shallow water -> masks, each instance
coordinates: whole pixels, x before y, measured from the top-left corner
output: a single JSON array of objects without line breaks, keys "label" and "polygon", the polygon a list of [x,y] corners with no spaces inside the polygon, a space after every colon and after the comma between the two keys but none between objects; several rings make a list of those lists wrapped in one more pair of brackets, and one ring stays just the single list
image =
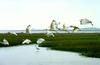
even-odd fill
[{"label": "shallow water", "polygon": [[[23,30],[0,30],[0,33],[5,33],[12,32],[21,33],[21,32],[25,33],[27,31]],[[82,31],[83,30],[74,32],[75,33],[100,33],[100,30],[88,30],[84,31],[86,30]],[[44,30],[33,30],[30,32],[35,33],[46,33],[48,31]],[[55,31],[57,32],[53,31],[51,32],[56,33],[68,33],[68,31]],[[73,33],[72,31],[69,31],[69,33]]]},{"label": "shallow water", "polygon": [[37,50],[34,45],[25,45],[21,46],[7,47],[0,48],[0,65],[100,65],[100,59],[98,58],[90,58],[82,56],[78,56],[80,55],[78,53],[68,52],[63,51],[51,50],[47,48],[40,47],[40,50]]}]

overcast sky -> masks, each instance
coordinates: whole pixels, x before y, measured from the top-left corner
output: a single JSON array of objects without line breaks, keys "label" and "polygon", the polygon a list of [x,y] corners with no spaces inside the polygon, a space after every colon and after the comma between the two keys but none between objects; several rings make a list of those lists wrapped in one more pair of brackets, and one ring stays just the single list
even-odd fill
[{"label": "overcast sky", "polygon": [[7,29],[19,29],[19,30],[27,28],[25,27],[30,24],[32,28],[43,29],[47,28],[50,24],[53,19],[57,21],[57,22],[61,22],[66,24],[66,26],[75,25],[79,26],[80,27],[92,27],[91,25],[80,25],[80,22],[79,22],[81,18],[86,18],[92,21],[94,25],[93,27],[99,27],[100,28],[100,0],[0,0],[0,30]]}]

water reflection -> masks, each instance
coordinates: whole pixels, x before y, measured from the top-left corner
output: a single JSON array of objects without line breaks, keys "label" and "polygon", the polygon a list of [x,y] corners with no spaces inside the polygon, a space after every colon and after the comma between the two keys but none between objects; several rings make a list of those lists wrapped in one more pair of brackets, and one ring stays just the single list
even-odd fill
[{"label": "water reflection", "polygon": [[0,48],[0,65],[100,65],[100,59],[98,58],[90,58],[81,56],[80,57],[78,53],[66,52],[62,51],[50,50],[51,49],[47,50],[47,48],[41,48],[39,49],[41,50],[37,51],[34,45],[24,45],[22,46],[8,47],[4,48]]}]

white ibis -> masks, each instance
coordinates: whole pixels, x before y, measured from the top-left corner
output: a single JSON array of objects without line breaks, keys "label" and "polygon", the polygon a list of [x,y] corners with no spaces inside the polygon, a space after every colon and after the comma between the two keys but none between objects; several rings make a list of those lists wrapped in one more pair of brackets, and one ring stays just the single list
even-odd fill
[{"label": "white ibis", "polygon": [[57,30],[57,22],[54,20],[53,19],[50,25],[50,30]]},{"label": "white ibis", "polygon": [[28,44],[32,42],[31,40],[27,39],[26,39],[21,43],[24,44]]},{"label": "white ibis", "polygon": [[41,44],[42,43],[46,40],[42,38],[38,38],[40,39],[37,39],[36,44],[37,42],[36,49],[39,50],[39,47],[38,49],[40,43]]},{"label": "white ibis", "polygon": [[1,44],[5,45],[9,45],[9,43],[4,37],[3,42],[0,42]]},{"label": "white ibis", "polygon": [[85,18],[86,19],[81,19],[80,22],[81,25],[90,24],[93,26],[93,25],[92,21],[89,20]]},{"label": "white ibis", "polygon": [[31,33],[31,25],[28,25],[26,29],[26,33],[29,34]]}]

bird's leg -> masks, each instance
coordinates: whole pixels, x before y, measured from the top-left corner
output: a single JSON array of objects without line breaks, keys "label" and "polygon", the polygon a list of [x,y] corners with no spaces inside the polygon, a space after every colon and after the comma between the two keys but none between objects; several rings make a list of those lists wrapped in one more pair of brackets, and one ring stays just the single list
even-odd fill
[{"label": "bird's leg", "polygon": [[35,49],[40,50],[38,47]]},{"label": "bird's leg", "polygon": [[92,24],[91,22],[92,26],[94,25]]},{"label": "bird's leg", "polygon": [[41,50],[39,48],[39,45],[37,43],[35,46],[37,50]]}]

